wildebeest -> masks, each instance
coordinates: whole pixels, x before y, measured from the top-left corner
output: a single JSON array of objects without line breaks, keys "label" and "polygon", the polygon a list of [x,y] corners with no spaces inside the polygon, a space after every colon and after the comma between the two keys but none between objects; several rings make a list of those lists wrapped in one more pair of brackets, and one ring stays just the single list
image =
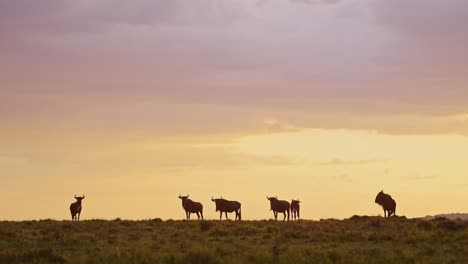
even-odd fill
[{"label": "wildebeest", "polygon": [[82,208],[82,201],[85,197],[83,194],[82,197],[77,197],[75,194],[74,198],[77,200],[76,202],[71,204],[70,206],[70,210],[72,218],[72,221],[79,221],[80,216]]},{"label": "wildebeest", "polygon": [[292,199],[291,206],[290,205],[292,216],[292,218],[295,220],[300,218],[300,201],[299,199],[297,200]]},{"label": "wildebeest", "polygon": [[241,205],[242,204],[237,201],[230,201],[222,198],[222,197],[218,199],[213,199],[213,196],[211,201],[215,202],[216,206],[216,211],[220,211],[220,220],[222,220],[222,214],[224,211],[226,219],[228,219],[228,213],[236,212],[235,213],[236,215],[235,220],[241,220]]},{"label": "wildebeest", "polygon": [[179,197],[182,201],[182,205],[186,213],[186,219],[189,220],[190,220],[190,214],[192,213],[196,213],[199,221],[201,216],[202,221],[203,219],[203,206],[201,203],[192,201],[191,199],[188,199],[189,195],[187,193],[187,196],[183,196],[179,195]]},{"label": "wildebeest", "polygon": [[265,197],[270,201],[271,208],[269,209],[272,210],[274,213],[274,217],[276,222],[278,213],[283,213],[284,217],[283,221],[285,221],[286,217],[286,212],[288,221],[290,220],[290,204],[288,201],[278,200],[276,196],[274,197],[267,197],[269,196]]},{"label": "wildebeest", "polygon": [[[385,194],[383,191],[379,192],[375,199],[375,203],[376,203],[382,206],[384,211],[384,217],[388,217],[392,215],[396,216],[396,203],[394,199],[388,194]],[[388,211],[388,215],[387,213]]]}]

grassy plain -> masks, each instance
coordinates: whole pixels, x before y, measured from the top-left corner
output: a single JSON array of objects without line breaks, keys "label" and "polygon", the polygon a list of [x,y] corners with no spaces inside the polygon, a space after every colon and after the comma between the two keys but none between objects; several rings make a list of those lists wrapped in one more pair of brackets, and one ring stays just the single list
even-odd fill
[{"label": "grassy plain", "polygon": [[77,223],[50,220],[15,222],[0,222],[0,263],[202,263],[206,264],[215,263],[468,263],[468,221],[441,219],[427,221],[418,219],[407,219],[403,217],[384,218],[379,217],[355,216],[345,220],[297,221],[293,222],[255,221],[162,221],[158,219],[142,221],[124,221],[119,219],[111,221],[97,220],[90,220]]}]

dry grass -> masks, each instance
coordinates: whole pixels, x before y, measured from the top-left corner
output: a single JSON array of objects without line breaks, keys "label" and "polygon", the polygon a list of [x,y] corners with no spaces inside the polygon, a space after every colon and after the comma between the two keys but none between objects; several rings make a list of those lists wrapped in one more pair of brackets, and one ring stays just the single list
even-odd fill
[{"label": "dry grass", "polygon": [[428,221],[398,217],[386,219],[379,217],[363,217],[355,216],[346,220],[299,221],[295,222],[251,221],[234,222],[230,221],[162,221],[158,219],[145,221],[127,221],[117,220],[111,221],[93,220],[77,223],[50,220],[19,222],[0,222],[0,263],[408,263],[462,263],[468,259],[468,222],[439,219]]}]

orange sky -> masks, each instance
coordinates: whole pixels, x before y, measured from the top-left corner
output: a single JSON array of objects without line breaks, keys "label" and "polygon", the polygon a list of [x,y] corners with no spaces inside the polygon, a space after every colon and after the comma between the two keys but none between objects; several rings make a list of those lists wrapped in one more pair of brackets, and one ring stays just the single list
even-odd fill
[{"label": "orange sky", "polygon": [[383,212],[373,201],[379,190],[390,193],[397,201],[397,214],[413,217],[431,214],[468,211],[468,152],[468,79],[468,52],[468,5],[465,1],[405,0],[275,0],[123,1],[99,1],[45,0],[40,3],[19,0],[0,2],[0,120],[0,219],[69,218],[68,208],[75,194],[85,194],[83,218],[148,218],[181,219],[184,215],[177,195],[187,193],[204,204],[206,218],[216,218],[211,196],[221,196],[243,202],[243,219],[263,219],[272,217],[266,195],[276,195],[283,199],[300,198],[303,202],[303,218],[347,218],[354,214],[377,215]]}]

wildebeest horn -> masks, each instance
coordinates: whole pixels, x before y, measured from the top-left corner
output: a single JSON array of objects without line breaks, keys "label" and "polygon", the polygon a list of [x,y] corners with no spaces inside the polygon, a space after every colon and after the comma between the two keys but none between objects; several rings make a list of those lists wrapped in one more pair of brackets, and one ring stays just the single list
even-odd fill
[{"label": "wildebeest horn", "polygon": [[179,194],[179,198],[181,198],[181,194]]},{"label": "wildebeest horn", "polygon": [[83,195],[82,193],[82,199],[86,198],[85,197],[84,193]]},{"label": "wildebeest horn", "polygon": [[189,196],[189,194],[187,194],[187,199]]},{"label": "wildebeest horn", "polygon": [[76,200],[77,197],[75,193],[74,197]]},{"label": "wildebeest horn", "polygon": [[274,197],[277,198],[277,196]]},{"label": "wildebeest horn", "polygon": [[269,201],[269,197],[267,196],[266,197]]},{"label": "wildebeest horn", "polygon": [[213,202],[215,201],[213,197],[213,195],[211,199]]}]

